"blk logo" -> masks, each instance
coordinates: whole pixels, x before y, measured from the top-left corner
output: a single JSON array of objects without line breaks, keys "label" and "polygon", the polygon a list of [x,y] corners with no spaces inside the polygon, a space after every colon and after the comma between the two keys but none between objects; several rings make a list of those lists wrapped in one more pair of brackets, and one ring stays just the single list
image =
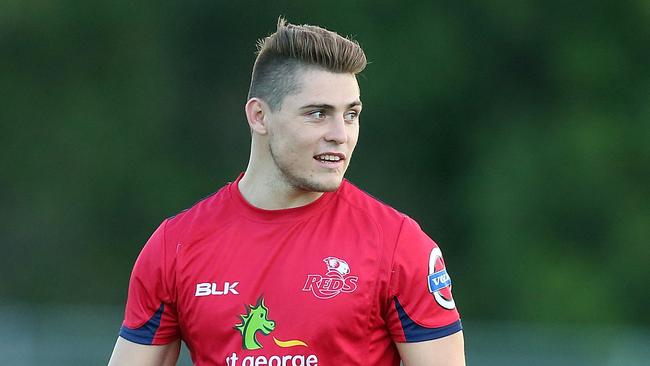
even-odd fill
[{"label": "blk logo", "polygon": [[349,293],[354,292],[357,288],[358,276],[354,276],[350,275],[351,271],[347,262],[336,257],[328,257],[322,260],[326,265],[326,272],[324,275],[314,274],[309,274],[304,285],[302,291],[311,292],[319,299],[330,299],[342,293]]},{"label": "blk logo", "polygon": [[236,288],[239,282],[225,282],[221,288],[217,283],[209,283],[200,283],[196,285],[195,297],[215,295],[217,296],[231,294],[236,295],[240,295]]}]

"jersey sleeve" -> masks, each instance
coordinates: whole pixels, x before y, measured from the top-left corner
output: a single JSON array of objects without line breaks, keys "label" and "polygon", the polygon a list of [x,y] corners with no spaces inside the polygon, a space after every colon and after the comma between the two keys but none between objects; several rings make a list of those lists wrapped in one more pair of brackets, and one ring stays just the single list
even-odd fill
[{"label": "jersey sleeve", "polygon": [[131,274],[124,320],[121,327],[119,335],[123,338],[136,343],[148,345],[160,345],[169,343],[180,338],[174,296],[170,290],[173,286],[175,257],[175,251],[169,253],[165,239],[165,220],[152,235],[143,248],[136,261]]},{"label": "jersey sleeve", "polygon": [[440,250],[436,243],[424,233],[416,222],[407,217],[404,221],[398,237],[392,264],[389,294],[391,299],[385,315],[388,328],[392,338],[396,342],[417,342],[431,340],[444,337],[462,330],[460,318],[451,291],[451,279],[447,270]]}]

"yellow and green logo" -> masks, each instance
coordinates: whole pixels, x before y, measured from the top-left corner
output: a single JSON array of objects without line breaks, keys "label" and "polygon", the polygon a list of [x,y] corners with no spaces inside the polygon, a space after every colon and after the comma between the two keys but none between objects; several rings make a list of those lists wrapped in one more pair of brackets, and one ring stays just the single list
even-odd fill
[{"label": "yellow and green logo", "polygon": [[[242,336],[242,348],[248,350],[254,350],[263,348],[262,344],[256,338],[260,332],[264,335],[269,335],[276,327],[276,322],[269,318],[269,310],[264,302],[264,298],[260,296],[255,305],[246,305],[246,314],[239,315],[242,324],[237,324],[233,327],[240,332]],[[284,348],[298,346],[308,347],[305,342],[298,340],[281,341],[273,337],[275,344]]]}]

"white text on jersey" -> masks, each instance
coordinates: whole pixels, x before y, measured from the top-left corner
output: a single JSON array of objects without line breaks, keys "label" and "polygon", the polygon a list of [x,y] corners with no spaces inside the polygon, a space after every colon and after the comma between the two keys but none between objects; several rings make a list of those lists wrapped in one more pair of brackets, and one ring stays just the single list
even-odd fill
[{"label": "white text on jersey", "polygon": [[217,283],[200,283],[196,285],[196,289],[195,296],[224,295],[232,294],[235,295],[239,295],[238,290],[237,292],[236,287],[240,282],[225,282],[222,290],[219,290],[219,287]]}]

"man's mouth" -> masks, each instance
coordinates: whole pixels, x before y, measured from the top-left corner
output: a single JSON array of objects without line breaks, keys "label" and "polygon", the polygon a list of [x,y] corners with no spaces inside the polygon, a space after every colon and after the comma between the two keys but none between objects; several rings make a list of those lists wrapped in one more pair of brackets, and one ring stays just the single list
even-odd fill
[{"label": "man's mouth", "polygon": [[336,163],[345,160],[345,155],[340,153],[322,153],[324,154],[319,154],[314,156],[314,158],[318,161],[329,163]]}]

